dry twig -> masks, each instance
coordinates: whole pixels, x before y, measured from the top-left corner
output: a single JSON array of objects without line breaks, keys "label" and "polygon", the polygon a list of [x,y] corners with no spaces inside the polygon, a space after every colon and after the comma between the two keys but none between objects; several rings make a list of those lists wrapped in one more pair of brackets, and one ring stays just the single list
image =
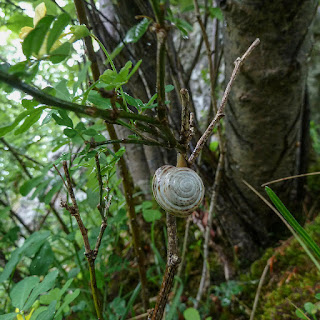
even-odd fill
[{"label": "dry twig", "polygon": [[205,143],[211,134],[213,129],[219,121],[220,119],[224,117],[224,111],[227,101],[229,95],[231,90],[232,85],[239,71],[241,66],[245,60],[257,46],[260,42],[260,40],[256,39],[247,50],[241,58],[239,56],[235,61],[235,66],[230,79],[227,86],[225,90],[221,101],[220,106],[214,118],[202,136],[199,140],[194,150],[188,160],[189,164],[193,164],[196,158],[197,158]]}]

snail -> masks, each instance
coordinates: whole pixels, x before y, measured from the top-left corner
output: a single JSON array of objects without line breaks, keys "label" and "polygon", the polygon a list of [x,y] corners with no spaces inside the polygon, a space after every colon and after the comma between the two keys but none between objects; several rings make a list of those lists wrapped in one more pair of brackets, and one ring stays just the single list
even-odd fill
[{"label": "snail", "polygon": [[202,181],[198,174],[190,168],[184,167],[176,167],[169,165],[165,165],[156,170],[153,178],[152,187],[154,196],[158,204],[167,212],[175,216],[182,217],[186,217],[196,209],[202,201],[204,196],[204,186]]}]

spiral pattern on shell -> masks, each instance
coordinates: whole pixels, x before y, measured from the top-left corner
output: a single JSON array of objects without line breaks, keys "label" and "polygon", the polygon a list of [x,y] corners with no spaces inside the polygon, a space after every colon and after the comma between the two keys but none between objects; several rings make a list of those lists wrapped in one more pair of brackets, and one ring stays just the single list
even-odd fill
[{"label": "spiral pattern on shell", "polygon": [[176,216],[182,217],[186,217],[196,209],[202,201],[204,196],[204,186],[202,181],[198,174],[191,169],[184,167],[177,167],[166,165],[157,169],[153,178],[152,187],[154,196],[159,205],[166,211]]}]

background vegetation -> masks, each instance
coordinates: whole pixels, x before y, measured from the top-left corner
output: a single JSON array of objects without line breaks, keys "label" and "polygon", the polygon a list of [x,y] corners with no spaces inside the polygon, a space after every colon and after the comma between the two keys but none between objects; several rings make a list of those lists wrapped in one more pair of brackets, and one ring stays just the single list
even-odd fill
[{"label": "background vegetation", "polygon": [[[165,319],[318,319],[320,306],[318,250],[320,221],[318,217],[319,179],[317,175],[279,181],[273,188],[300,223],[306,222],[305,230],[314,243],[285,211],[284,215],[294,230],[291,239],[284,224],[242,180],[247,182],[267,197],[260,184],[288,176],[319,171],[319,120],[318,1],[270,1],[267,5],[243,1],[108,1],[56,0],[26,1],[4,0],[0,5],[0,255],[0,319],[161,319],[163,310]],[[152,196],[151,180],[155,170],[165,164],[190,167],[201,175],[205,188],[204,202],[185,219],[173,217],[161,209]],[[207,142],[197,149],[197,143],[208,126]],[[194,116],[189,128],[189,110]],[[216,115],[215,126],[209,126]]]}]

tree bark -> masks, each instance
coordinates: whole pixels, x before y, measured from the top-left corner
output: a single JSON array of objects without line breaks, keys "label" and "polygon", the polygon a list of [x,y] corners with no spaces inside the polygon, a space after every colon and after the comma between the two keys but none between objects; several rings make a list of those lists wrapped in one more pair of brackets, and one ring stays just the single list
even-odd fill
[{"label": "tree bark", "polygon": [[[225,49],[226,79],[230,78],[234,60],[243,53],[255,38],[260,38],[261,44],[246,61],[233,87],[226,110],[225,126],[226,138],[226,156],[222,198],[219,204],[219,219],[232,245],[236,247],[242,262],[247,263],[255,259],[259,254],[260,249],[282,236],[282,224],[243,183],[243,178],[263,193],[261,184],[271,180],[300,173],[306,153],[305,144],[302,140],[306,133],[306,91],[307,60],[311,47],[311,35],[310,28],[317,6],[317,1],[285,0],[280,1],[242,0],[237,1],[229,0],[220,3],[225,15],[224,41]],[[299,188],[297,180],[289,180],[274,186],[275,191],[299,219],[303,216],[298,206],[294,206]]]}]

